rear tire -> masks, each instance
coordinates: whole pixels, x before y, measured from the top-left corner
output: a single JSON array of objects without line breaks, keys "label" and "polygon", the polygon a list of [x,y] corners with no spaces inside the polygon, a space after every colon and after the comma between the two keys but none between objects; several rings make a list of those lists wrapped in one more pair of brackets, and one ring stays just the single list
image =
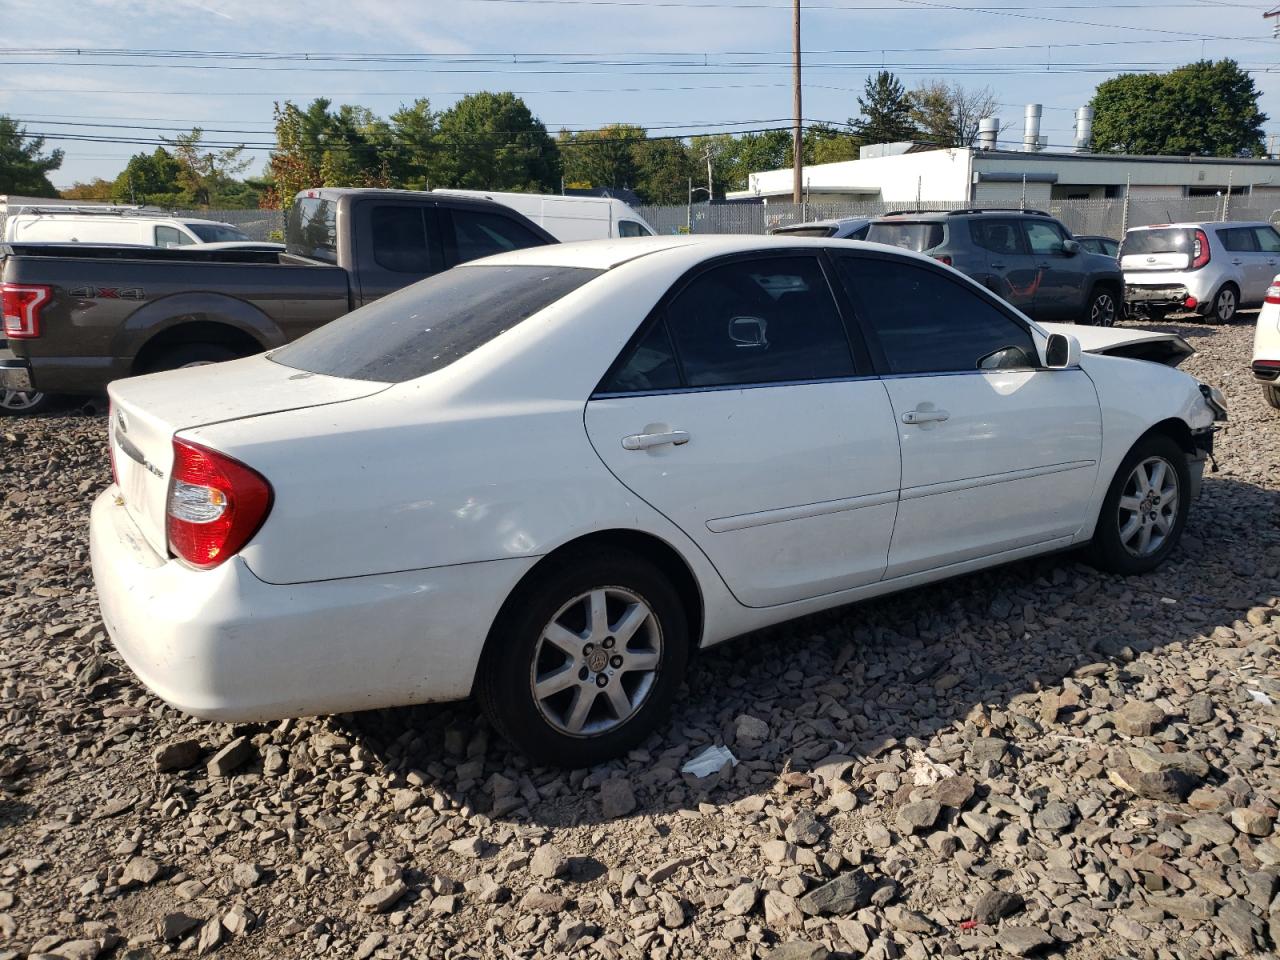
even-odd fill
[{"label": "rear tire", "polygon": [[1091,560],[1101,569],[1126,576],[1148,572],[1162,564],[1176,546],[1184,528],[1190,504],[1190,474],[1185,454],[1175,441],[1163,434],[1153,433],[1141,438],[1121,463],[1104,498],[1091,546]]},{"label": "rear tire", "polygon": [[243,355],[232,348],[220,344],[206,343],[191,343],[178,345],[164,349],[146,363],[141,372],[150,373],[221,362],[237,358]]},{"label": "rear tire", "polygon": [[1264,398],[1270,407],[1280,410],[1280,384],[1267,384],[1262,387]]},{"label": "rear tire", "polygon": [[1115,296],[1109,289],[1101,288],[1093,291],[1090,297],[1083,322],[1088,325],[1107,327],[1113,326],[1118,317],[1119,310]]},{"label": "rear tire", "polygon": [[32,415],[43,412],[51,407],[54,401],[53,395],[35,391],[7,391],[0,391],[0,415],[11,416],[21,416]]},{"label": "rear tire", "polygon": [[492,629],[477,673],[476,694],[481,707],[498,732],[536,763],[575,768],[587,767],[614,757],[639,744],[666,714],[683,678],[688,658],[689,639],[687,613],[669,579],[649,560],[623,550],[594,548],[565,558],[529,580],[509,598]]},{"label": "rear tire", "polygon": [[1225,283],[1215,296],[1211,304],[1208,316],[1211,321],[1217,324],[1229,324],[1234,317],[1239,307],[1239,292],[1233,283]]}]

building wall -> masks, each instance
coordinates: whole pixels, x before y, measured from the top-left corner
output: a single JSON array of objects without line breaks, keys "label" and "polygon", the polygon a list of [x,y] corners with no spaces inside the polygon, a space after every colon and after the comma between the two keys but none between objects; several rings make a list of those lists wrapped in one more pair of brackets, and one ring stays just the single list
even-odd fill
[{"label": "building wall", "polygon": [[1025,195],[1025,207],[1044,209],[1052,199],[1050,185],[1041,183],[1028,183],[1024,189],[1022,183],[980,183],[973,186],[973,201],[976,206],[996,204],[1000,205],[1019,204]]},{"label": "building wall", "polygon": [[[969,197],[971,150],[957,149],[933,151],[809,166],[804,169],[804,179],[811,198],[816,201],[833,197],[855,197],[859,199],[877,199],[892,203],[913,203],[918,199],[928,202],[965,202]],[[789,168],[750,174],[749,190],[729,194],[732,199],[755,196],[791,197],[793,172]]]},{"label": "building wall", "polygon": [[1131,184],[1129,196],[1131,200],[1143,200],[1181,198],[1185,195],[1185,187],[1174,185],[1164,185],[1138,184]]}]

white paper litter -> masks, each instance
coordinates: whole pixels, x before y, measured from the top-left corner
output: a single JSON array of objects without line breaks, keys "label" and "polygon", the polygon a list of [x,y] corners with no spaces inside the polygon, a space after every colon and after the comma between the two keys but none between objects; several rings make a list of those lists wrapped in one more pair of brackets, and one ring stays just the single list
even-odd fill
[{"label": "white paper litter", "polygon": [[1253,702],[1266,706],[1273,706],[1273,700],[1263,691],[1248,689],[1248,693]]},{"label": "white paper litter", "polygon": [[682,773],[690,774],[698,778],[708,777],[724,768],[725,765],[736,766],[738,762],[737,757],[725,746],[709,746],[685,763],[681,769]]},{"label": "white paper litter", "polygon": [[955,770],[948,765],[934,762],[922,751],[917,751],[912,756],[912,765],[907,772],[911,779],[913,784],[917,786],[926,786],[934,784],[940,780],[956,776]]}]

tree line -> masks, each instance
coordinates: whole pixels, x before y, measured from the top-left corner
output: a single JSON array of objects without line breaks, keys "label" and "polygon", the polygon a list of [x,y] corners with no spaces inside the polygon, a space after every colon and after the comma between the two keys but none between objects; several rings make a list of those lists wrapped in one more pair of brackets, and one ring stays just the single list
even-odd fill
[{"label": "tree line", "polygon": [[[62,197],[187,207],[286,207],[298,190],[316,186],[435,187],[552,192],[567,188],[630,189],[648,204],[683,204],[690,196],[705,200],[710,165],[710,189],[715,197],[746,188],[749,173],[792,165],[792,132],[788,129],[678,137],[619,122],[591,130],[550,132],[520,97],[510,92],[478,92],[439,112],[423,97],[383,118],[364,107],[319,98],[302,107],[288,100],[274,105],[275,145],[263,177],[245,178],[244,147],[210,149],[198,127],[147,153],[135,154],[113,180],[100,179],[62,191]],[[1091,102],[1095,109],[1092,150],[1105,153],[1229,156],[1263,156],[1263,115],[1253,79],[1232,60],[1194,62],[1164,74],[1122,74],[1098,84]],[[910,91],[891,71],[881,71],[866,80],[856,115],[840,125],[808,124],[801,144],[806,165],[856,159],[861,145],[911,140],[941,148],[973,146],[981,118],[999,115],[1001,105],[989,88],[971,89],[943,80],[926,81]],[[61,166],[63,150],[44,151],[44,138],[29,136],[14,120],[0,115],[0,193],[57,196],[47,176]]]}]

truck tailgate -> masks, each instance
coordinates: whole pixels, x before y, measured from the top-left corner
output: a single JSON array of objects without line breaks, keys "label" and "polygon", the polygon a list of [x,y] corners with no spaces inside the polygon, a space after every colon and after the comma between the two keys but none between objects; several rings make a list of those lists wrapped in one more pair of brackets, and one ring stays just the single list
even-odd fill
[{"label": "truck tailgate", "polygon": [[149,545],[163,556],[167,552],[166,509],[175,435],[184,429],[302,408],[344,402],[369,396],[389,388],[386,383],[336,378],[307,373],[275,363],[262,356],[120,380],[110,384],[111,414],[108,426],[109,442],[121,498]]}]

